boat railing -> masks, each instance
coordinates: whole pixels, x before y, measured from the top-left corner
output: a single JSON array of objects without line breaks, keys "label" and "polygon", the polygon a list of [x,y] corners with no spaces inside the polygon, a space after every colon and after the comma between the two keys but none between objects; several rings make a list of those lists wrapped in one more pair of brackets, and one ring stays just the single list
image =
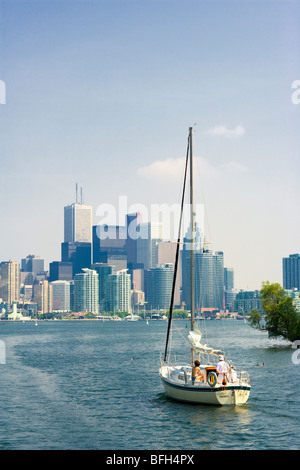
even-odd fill
[{"label": "boat railing", "polygon": [[245,382],[249,383],[250,382],[249,373],[246,371],[240,371],[239,378],[239,382],[241,383],[245,383]]}]

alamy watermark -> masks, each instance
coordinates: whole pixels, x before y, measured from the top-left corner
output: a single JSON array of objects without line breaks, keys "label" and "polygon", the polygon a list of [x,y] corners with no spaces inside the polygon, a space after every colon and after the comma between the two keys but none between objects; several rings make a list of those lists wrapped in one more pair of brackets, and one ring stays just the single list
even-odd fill
[{"label": "alamy watermark", "polygon": [[[98,238],[102,240],[109,239],[124,239],[129,238],[133,240],[141,239],[158,238],[173,241],[178,239],[178,231],[181,209],[181,204],[176,204],[170,205],[166,203],[160,204],[151,204],[149,208],[144,204],[133,204],[128,207],[127,196],[119,196],[118,207],[111,204],[102,204],[98,206],[96,210],[97,224],[97,232]],[[195,204],[193,211],[198,229],[204,234],[204,204]],[[191,207],[188,203],[183,205],[182,220],[182,234],[185,235],[188,229],[191,211]],[[126,230],[121,231],[117,229],[128,214],[137,214],[137,217],[131,218]]]},{"label": "alamy watermark", "polygon": [[0,80],[0,104],[6,104],[6,86],[4,81]]},{"label": "alamy watermark", "polygon": [[300,80],[294,80],[291,86],[292,89],[295,89],[291,96],[291,100],[293,104],[299,104],[300,102]]}]

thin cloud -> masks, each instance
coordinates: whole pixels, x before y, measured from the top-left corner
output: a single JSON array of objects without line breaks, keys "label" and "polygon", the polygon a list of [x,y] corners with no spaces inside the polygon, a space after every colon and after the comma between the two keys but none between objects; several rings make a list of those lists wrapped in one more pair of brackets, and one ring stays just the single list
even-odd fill
[{"label": "thin cloud", "polygon": [[234,138],[242,136],[245,134],[245,128],[241,125],[236,126],[235,129],[229,129],[225,126],[221,125],[208,130],[207,134],[214,136],[221,136],[227,138]]},{"label": "thin cloud", "polygon": [[[137,171],[137,175],[152,181],[159,181],[170,182],[179,181],[183,176],[184,172],[185,158],[179,158],[175,159],[169,158],[170,159],[156,161],[147,166],[139,168]],[[224,163],[218,166],[212,166],[204,157],[195,157],[195,163],[194,167],[195,173],[207,178],[216,178],[224,176],[224,171],[232,173],[240,173],[245,172],[248,168],[237,162],[231,161],[227,163]]]},{"label": "thin cloud", "polygon": [[184,168],[185,158],[179,158],[175,159],[169,158],[170,159],[156,161],[145,167],[139,168],[137,171],[138,176],[146,177],[147,179],[154,180],[175,180],[179,178],[183,174]]}]

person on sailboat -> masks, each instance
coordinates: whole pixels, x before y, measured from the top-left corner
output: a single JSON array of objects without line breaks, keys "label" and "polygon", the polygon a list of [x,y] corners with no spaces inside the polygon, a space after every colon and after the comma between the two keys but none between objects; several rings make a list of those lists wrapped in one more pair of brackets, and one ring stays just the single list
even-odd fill
[{"label": "person on sailboat", "polygon": [[200,363],[197,359],[196,361],[195,359],[194,366],[192,369],[192,382],[194,386],[195,381],[201,381],[205,378],[204,377],[200,369]]},{"label": "person on sailboat", "polygon": [[218,378],[217,382],[222,385],[223,381],[227,381],[227,373],[229,368],[227,363],[225,362],[224,357],[225,356],[220,355],[219,357],[219,361],[216,366],[216,369],[218,374]]}]

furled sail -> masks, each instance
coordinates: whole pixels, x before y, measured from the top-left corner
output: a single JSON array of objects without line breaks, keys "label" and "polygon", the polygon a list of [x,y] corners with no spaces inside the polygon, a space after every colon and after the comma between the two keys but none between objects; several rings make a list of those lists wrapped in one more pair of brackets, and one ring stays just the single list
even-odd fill
[{"label": "furled sail", "polygon": [[193,330],[195,331],[190,331],[188,337],[189,342],[193,350],[200,353],[203,353],[215,355],[219,355],[223,354],[223,351],[215,349],[201,343],[201,338],[202,336],[200,331],[198,330]]}]

